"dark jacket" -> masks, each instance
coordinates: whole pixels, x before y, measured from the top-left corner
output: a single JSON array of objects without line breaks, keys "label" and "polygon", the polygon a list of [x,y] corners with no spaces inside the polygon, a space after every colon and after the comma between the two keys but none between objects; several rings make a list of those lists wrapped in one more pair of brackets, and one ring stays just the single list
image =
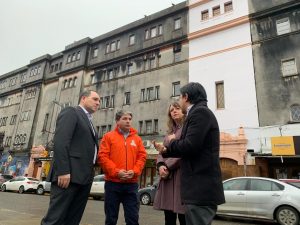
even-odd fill
[{"label": "dark jacket", "polygon": [[53,163],[48,180],[53,181],[57,181],[57,175],[71,174],[71,183],[84,184],[92,183],[94,174],[94,165],[93,161],[95,152],[95,145],[98,150],[98,145],[97,134],[94,135],[92,126],[87,116],[81,107],[77,106],[78,107],[68,107],[62,110],[58,116],[54,138],[54,152]]},{"label": "dark jacket", "polygon": [[225,202],[219,160],[220,137],[218,123],[213,113],[208,108],[205,101],[203,101],[196,104],[190,109],[182,130],[181,136],[179,140],[172,140],[167,149],[167,153],[162,156],[167,157],[181,157],[181,195],[183,203],[188,204],[192,204],[206,206],[215,206]]}]

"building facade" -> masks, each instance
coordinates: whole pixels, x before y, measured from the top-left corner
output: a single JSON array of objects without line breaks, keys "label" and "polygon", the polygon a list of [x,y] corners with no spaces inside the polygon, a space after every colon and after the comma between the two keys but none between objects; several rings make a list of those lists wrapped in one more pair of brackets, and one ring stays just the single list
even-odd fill
[{"label": "building facade", "polygon": [[[254,164],[253,157],[248,153],[251,151],[258,152],[260,147],[259,144],[259,128],[255,88],[254,69],[252,55],[248,0],[234,0],[230,1],[226,0],[189,0],[189,81],[199,82],[205,87],[208,97],[208,106],[214,113],[218,120],[221,132],[221,154],[222,162],[221,166],[223,171],[234,171],[226,167],[232,165],[241,166],[251,166]],[[231,177],[228,173],[225,177]]]},{"label": "building facade", "polygon": [[[300,50],[298,41],[300,37],[300,2],[293,0],[282,0],[284,1],[273,0],[266,2],[255,0],[249,0],[249,6],[251,22],[251,29],[254,67],[255,71],[255,75],[257,99],[261,137],[261,151],[257,159],[265,161],[269,169],[268,176],[278,178],[300,178],[300,168],[299,170],[300,157],[299,153],[300,145],[298,140],[300,135],[300,82],[299,75],[300,67],[299,63],[300,59]],[[281,152],[276,148],[281,145]]]},{"label": "building facade", "polygon": [[[153,183],[156,175],[155,161],[157,153],[151,144],[151,140],[162,141],[167,129],[167,110],[170,103],[178,98],[180,87],[188,82],[188,51],[187,30],[188,8],[185,1],[183,2],[107,33],[94,38],[85,38],[66,46],[64,50],[54,55],[49,55],[33,61],[27,66],[11,73],[1,76],[1,99],[0,110],[4,110],[3,119],[7,124],[8,118],[15,112],[30,112],[29,122],[14,126],[14,130],[9,126],[0,126],[0,132],[4,133],[4,149],[1,160],[5,160],[4,156],[13,150],[15,155],[22,152],[12,144],[20,129],[26,133],[28,142],[21,145],[27,160],[24,164],[29,166],[17,175],[26,174],[41,178],[49,169],[53,145],[52,141],[54,135],[57,117],[62,108],[69,106],[74,106],[78,104],[80,92],[87,89],[96,91],[101,96],[101,108],[93,115],[93,122],[99,134],[99,142],[105,133],[115,128],[114,116],[117,110],[125,109],[133,112],[133,126],[142,138],[148,154],[147,162],[140,181],[140,186],[145,186]],[[29,76],[24,85],[19,87],[18,91],[10,91],[6,88],[14,76],[19,78],[24,73],[30,73],[33,69],[34,79]],[[25,92],[34,88],[36,94],[29,100],[25,99]],[[19,102],[7,108],[7,98],[18,98]]]}]

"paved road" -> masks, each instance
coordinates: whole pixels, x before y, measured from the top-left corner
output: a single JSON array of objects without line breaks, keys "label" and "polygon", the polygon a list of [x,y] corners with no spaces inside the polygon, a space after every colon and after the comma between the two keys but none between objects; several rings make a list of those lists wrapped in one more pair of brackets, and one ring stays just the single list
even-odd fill
[{"label": "paved road", "polygon": [[[47,209],[49,201],[49,195],[40,196],[35,194],[30,194],[28,193],[22,194],[7,192],[0,192],[0,225],[39,225],[41,219],[45,213]],[[103,201],[97,201],[90,199],[88,202],[83,218],[80,225],[100,225],[104,224],[104,218]],[[161,211],[153,210],[152,206],[141,206],[140,211],[140,225],[164,225],[163,214]],[[251,221],[231,220],[218,219],[214,221],[212,225],[275,225],[274,223],[252,222]],[[120,211],[118,225],[125,225],[123,217],[123,211]]]}]

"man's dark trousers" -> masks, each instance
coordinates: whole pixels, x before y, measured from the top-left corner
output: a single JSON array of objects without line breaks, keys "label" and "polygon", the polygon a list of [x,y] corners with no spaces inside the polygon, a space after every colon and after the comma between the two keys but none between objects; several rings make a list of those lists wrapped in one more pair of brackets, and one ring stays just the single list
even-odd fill
[{"label": "man's dark trousers", "polygon": [[138,225],[139,215],[139,201],[137,196],[138,188],[138,183],[121,183],[106,181],[105,184],[105,212],[106,216],[105,225],[116,225],[117,223],[119,211],[120,203],[124,204],[123,205],[124,213],[126,225]]},{"label": "man's dark trousers", "polygon": [[70,183],[68,188],[64,189],[57,186],[57,182],[52,182],[51,187],[50,203],[48,211],[45,217],[41,220],[41,225],[79,225],[81,218],[87,202],[92,183],[86,185],[82,185]]}]

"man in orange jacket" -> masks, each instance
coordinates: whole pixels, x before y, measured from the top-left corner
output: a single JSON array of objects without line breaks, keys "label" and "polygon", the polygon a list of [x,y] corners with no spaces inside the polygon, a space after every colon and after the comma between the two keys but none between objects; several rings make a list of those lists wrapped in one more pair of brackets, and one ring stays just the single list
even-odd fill
[{"label": "man in orange jacket", "polygon": [[144,167],[146,159],[146,152],[141,139],[137,134],[137,131],[131,127],[132,117],[132,113],[121,110],[116,113],[115,119],[117,126],[114,130],[105,134],[102,139],[98,155],[99,163],[104,171],[105,175],[105,214],[106,216],[105,225],[116,225],[117,223],[120,203],[123,204],[126,225],[138,225],[139,213],[139,201],[137,196],[138,188],[138,177],[141,173]]}]

